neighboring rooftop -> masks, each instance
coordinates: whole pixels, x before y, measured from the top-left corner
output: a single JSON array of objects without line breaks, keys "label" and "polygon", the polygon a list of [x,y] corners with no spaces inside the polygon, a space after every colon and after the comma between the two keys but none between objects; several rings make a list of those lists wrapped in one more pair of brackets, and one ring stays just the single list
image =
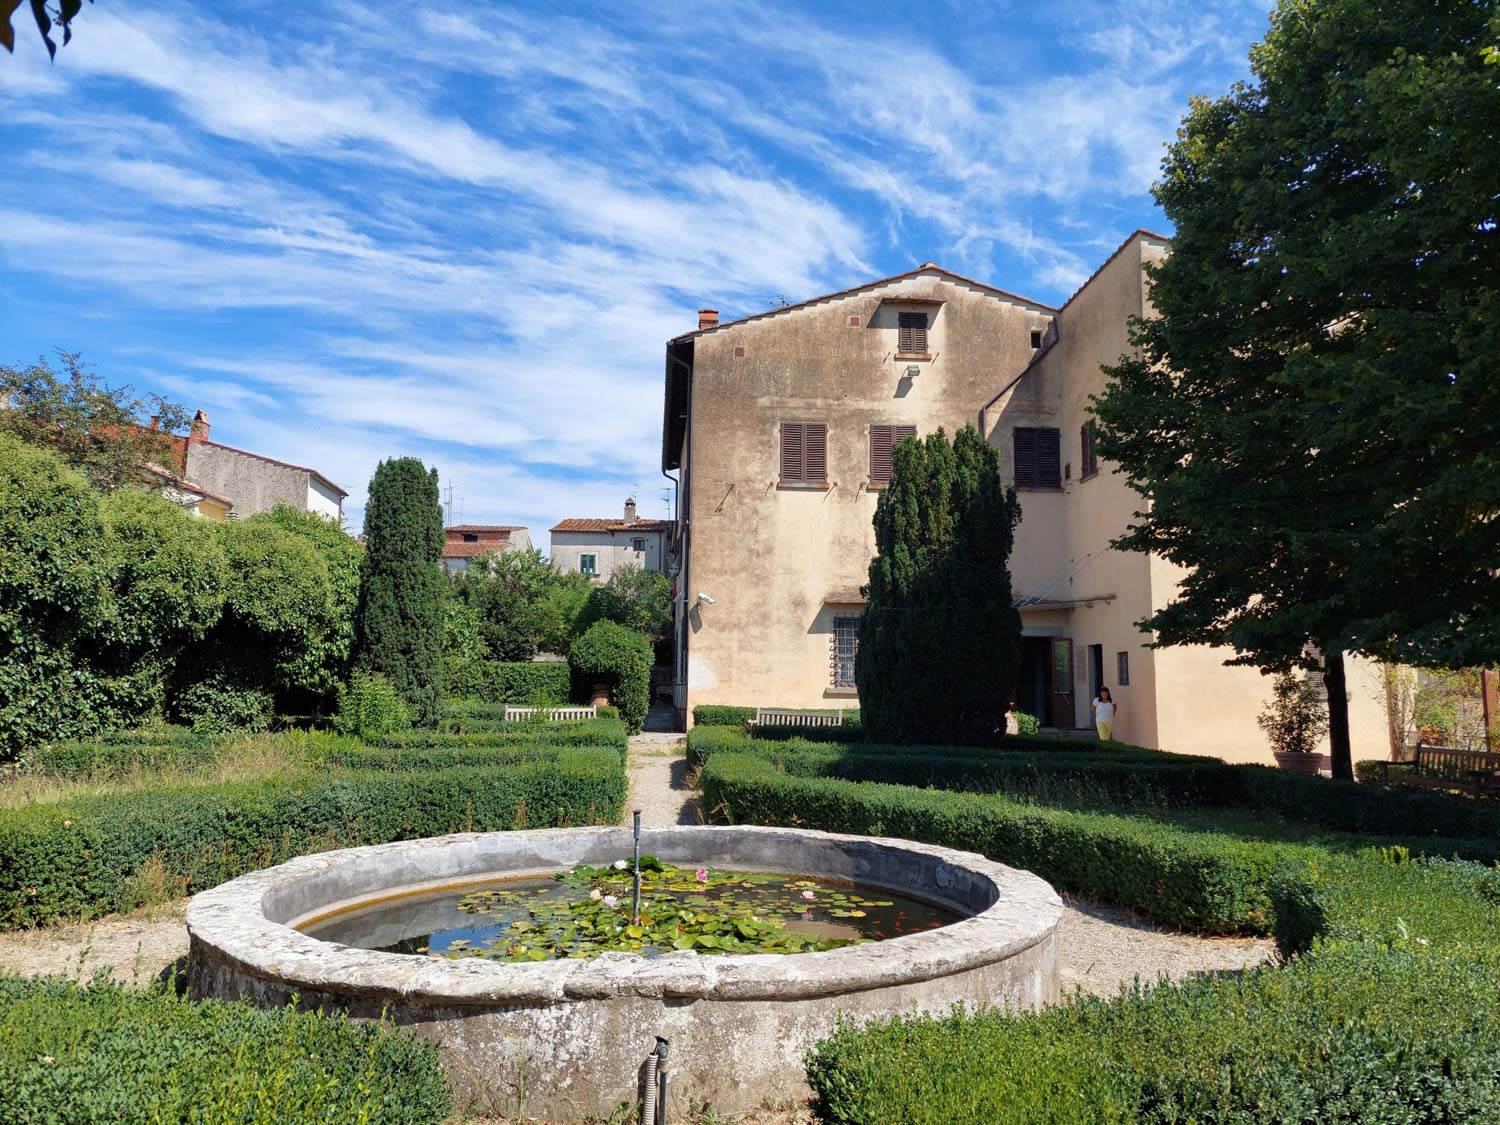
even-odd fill
[{"label": "neighboring rooftop", "polygon": [[618,532],[656,532],[669,530],[671,525],[668,521],[660,520],[639,519],[629,522],[618,519],[570,518],[561,521],[549,530],[553,532],[591,532],[595,533]]},{"label": "neighboring rooftop", "polygon": [[508,533],[526,529],[521,525],[497,525],[461,524],[459,525],[451,525],[445,528],[445,532],[472,533]]}]

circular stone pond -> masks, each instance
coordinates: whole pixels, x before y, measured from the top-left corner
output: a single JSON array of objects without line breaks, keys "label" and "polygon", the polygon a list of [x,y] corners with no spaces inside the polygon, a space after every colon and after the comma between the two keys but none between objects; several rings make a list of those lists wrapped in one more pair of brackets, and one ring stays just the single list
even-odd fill
[{"label": "circular stone pond", "polygon": [[642,924],[630,918],[630,872],[615,866],[632,855],[629,828],[597,828],[466,834],[323,853],[241,877],[195,897],[188,910],[193,988],[198,995],[342,1008],[358,1016],[385,1016],[439,1041],[457,1096],[486,1112],[533,1114],[559,1120],[605,1113],[638,1095],[642,1064],[659,1036],[668,1040],[673,1110],[692,1101],[733,1113],[806,1094],[802,1067],[805,1051],[845,1019],[914,1012],[943,1014],[956,1002],[1029,1011],[1057,998],[1056,938],[1062,903],[1042,879],[974,855],[921,844],[787,829],[679,827],[643,830],[641,851],[660,863],[644,872]]}]

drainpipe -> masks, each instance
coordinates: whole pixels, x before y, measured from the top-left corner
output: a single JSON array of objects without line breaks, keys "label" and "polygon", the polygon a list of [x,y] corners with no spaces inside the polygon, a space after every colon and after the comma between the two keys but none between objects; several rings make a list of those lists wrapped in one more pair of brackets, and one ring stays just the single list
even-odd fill
[{"label": "drainpipe", "polygon": [[667,1088],[667,1079],[664,1068],[668,1050],[668,1040],[657,1035],[655,1046],[647,1058],[645,1065],[643,1098],[640,1119],[641,1125],[667,1125],[665,1097]]}]

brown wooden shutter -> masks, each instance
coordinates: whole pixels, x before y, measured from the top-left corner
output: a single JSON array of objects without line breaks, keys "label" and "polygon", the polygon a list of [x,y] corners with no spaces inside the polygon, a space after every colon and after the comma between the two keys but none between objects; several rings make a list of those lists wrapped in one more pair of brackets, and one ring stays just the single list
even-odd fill
[{"label": "brown wooden shutter", "polygon": [[804,459],[803,480],[812,483],[819,483],[827,481],[827,424],[805,423],[804,428]]},{"label": "brown wooden shutter", "polygon": [[927,353],[927,324],[928,314],[924,312],[900,312],[898,316],[898,352],[902,354],[915,355]]},{"label": "brown wooden shutter", "polygon": [[792,423],[788,422],[781,425],[780,474],[782,482],[798,482],[802,480],[804,452],[804,427],[802,423]]},{"label": "brown wooden shutter", "polygon": [[872,425],[870,429],[870,465],[869,474],[871,482],[886,482],[890,480],[892,468],[893,427],[886,425]]},{"label": "brown wooden shutter", "polygon": [[1061,474],[1060,431],[1054,428],[1037,429],[1036,447],[1037,451],[1037,486],[1045,488],[1060,488],[1062,484]]},{"label": "brown wooden shutter", "polygon": [[1037,479],[1036,456],[1036,430],[1018,427],[1013,430],[1014,436],[1015,483],[1019,487],[1035,487]]}]

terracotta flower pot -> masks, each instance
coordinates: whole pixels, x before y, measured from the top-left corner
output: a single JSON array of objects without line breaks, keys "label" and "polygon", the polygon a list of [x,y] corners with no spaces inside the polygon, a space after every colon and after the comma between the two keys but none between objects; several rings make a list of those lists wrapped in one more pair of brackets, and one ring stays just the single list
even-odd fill
[{"label": "terracotta flower pot", "polygon": [[1324,769],[1327,761],[1327,755],[1319,753],[1275,752],[1274,757],[1279,768],[1310,775],[1316,776]]},{"label": "terracotta flower pot", "polygon": [[591,705],[598,707],[608,705],[610,702],[608,685],[604,684],[593,684],[591,691],[591,697],[590,701]]}]

